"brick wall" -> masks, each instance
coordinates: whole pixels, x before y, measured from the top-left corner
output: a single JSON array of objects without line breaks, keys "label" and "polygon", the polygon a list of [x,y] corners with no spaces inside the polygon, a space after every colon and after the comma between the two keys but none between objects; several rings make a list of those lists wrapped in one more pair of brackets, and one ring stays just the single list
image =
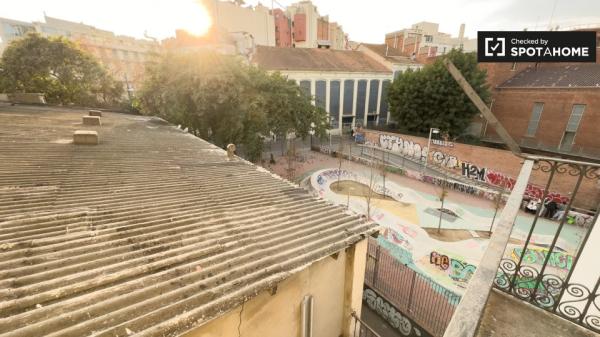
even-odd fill
[{"label": "brick wall", "polygon": [[[520,171],[522,159],[514,155],[509,151],[504,150],[451,142],[451,146],[443,146],[432,143],[428,161],[437,165],[443,165],[456,173],[475,179],[483,180],[495,185],[510,187],[511,178],[513,183]],[[386,148],[395,151],[400,151],[407,155],[419,160],[424,161],[427,155],[426,149],[428,140],[427,138],[368,130],[363,130],[366,142],[372,145]],[[580,190],[575,201],[576,206],[584,208],[595,208],[600,194],[600,186],[595,182],[587,179],[582,182]],[[549,191],[556,196],[565,199],[569,198],[576,182],[576,178],[567,174],[556,174]],[[547,182],[548,174],[538,170],[533,172],[528,190],[533,196],[540,194]],[[400,139],[403,145],[397,144]],[[508,181],[508,186],[504,185]]]},{"label": "brick wall", "polygon": [[[494,114],[509,132],[513,138],[519,142],[524,141],[528,144],[538,144],[542,147],[557,148],[561,141],[574,104],[585,104],[586,107],[578,129],[572,150],[572,154],[591,155],[596,155],[600,157],[600,104],[600,89],[507,89],[496,90],[494,103],[492,110]],[[543,102],[544,106],[535,139],[525,136],[532,111],[535,102]],[[487,136],[493,135],[493,131],[488,129]]]}]

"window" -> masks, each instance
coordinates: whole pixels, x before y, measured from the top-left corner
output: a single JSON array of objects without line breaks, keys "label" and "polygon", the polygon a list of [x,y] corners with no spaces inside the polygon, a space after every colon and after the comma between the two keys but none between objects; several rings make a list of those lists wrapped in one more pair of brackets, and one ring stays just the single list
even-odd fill
[{"label": "window", "polygon": [[393,72],[393,79],[395,80],[401,75],[403,71],[401,70],[397,70]]},{"label": "window", "polygon": [[379,80],[371,80],[370,82],[369,101],[368,110],[368,114],[377,114],[378,110],[377,102],[378,98],[379,90]]},{"label": "window", "polygon": [[560,146],[560,151],[570,151],[574,142],[576,134],[578,128],[584,112],[586,105],[580,104],[574,104],[572,110],[572,112],[566,127]]},{"label": "window", "polygon": [[326,108],[326,82],[323,80],[319,80],[315,82],[315,105],[325,110]]},{"label": "window", "polygon": [[330,116],[332,121],[338,121],[339,116],[340,104],[340,81],[336,80],[330,82],[330,102],[329,106]]},{"label": "window", "polygon": [[433,36],[429,35],[425,35],[425,42],[433,42]]},{"label": "window", "polygon": [[343,110],[343,114],[346,115],[351,115],[353,114],[354,92],[354,80],[345,80],[344,83],[344,93]]},{"label": "window", "polygon": [[366,94],[367,80],[359,80],[357,83],[357,94],[356,111],[357,123],[363,124],[365,110],[366,104]]},{"label": "window", "polygon": [[387,95],[388,89],[391,81],[389,80],[384,80],[382,84],[381,98],[380,109],[380,124],[383,123],[387,123],[388,108]]},{"label": "window", "polygon": [[307,80],[301,80],[299,84],[300,88],[303,93],[309,97],[311,97],[311,81]]},{"label": "window", "polygon": [[539,102],[535,102],[537,103],[534,103],[532,114],[528,125],[526,136],[529,137],[534,137],[536,133],[544,106],[544,103]]}]

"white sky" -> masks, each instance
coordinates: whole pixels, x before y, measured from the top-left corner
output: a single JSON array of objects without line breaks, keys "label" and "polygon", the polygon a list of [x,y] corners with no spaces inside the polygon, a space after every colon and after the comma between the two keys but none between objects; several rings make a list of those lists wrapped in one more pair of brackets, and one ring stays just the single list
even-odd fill
[{"label": "white sky", "polygon": [[[521,30],[525,27],[547,29],[550,22],[554,25],[569,26],[581,24],[596,24],[600,26],[600,0],[312,0],[317,6],[321,15],[329,15],[331,21],[338,21],[350,36],[350,40],[381,43],[385,33],[408,27],[413,23],[424,21],[439,22],[441,31],[457,35],[461,23],[466,23],[466,36],[476,37],[476,30]],[[176,28],[188,28],[198,21],[206,21],[192,0],[17,0],[0,6],[0,17],[26,21],[42,21],[44,10],[48,16],[84,23],[120,34],[143,38],[145,30],[152,36],[162,39],[173,35]],[[279,0],[274,4],[288,5],[297,1],[293,0]],[[257,4],[257,0],[246,0],[246,4]],[[263,0],[263,4],[270,6],[272,0]],[[552,16],[555,1],[556,7]]]}]

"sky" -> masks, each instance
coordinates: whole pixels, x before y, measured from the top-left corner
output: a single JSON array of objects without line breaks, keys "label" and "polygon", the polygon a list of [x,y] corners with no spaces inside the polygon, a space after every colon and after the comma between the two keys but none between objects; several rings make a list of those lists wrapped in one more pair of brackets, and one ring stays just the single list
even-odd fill
[{"label": "sky", "polygon": [[[330,20],[340,23],[353,41],[382,43],[386,33],[409,27],[414,23],[422,21],[436,22],[440,24],[440,31],[457,36],[461,22],[466,24],[466,36],[475,38],[477,30],[522,30],[523,28],[545,30],[551,25],[565,27],[584,24],[595,24],[600,27],[600,0],[366,0],[313,0],[321,15],[329,15]],[[210,25],[210,20],[194,0],[41,0],[12,0],[9,6],[0,6],[0,17],[26,21],[43,21],[44,12],[49,16],[87,24],[119,34],[142,38],[146,32],[150,36],[161,39],[174,35],[175,29],[184,28],[201,31],[204,26]],[[275,7],[285,6],[297,1],[292,0],[278,0],[273,2]],[[246,4],[257,4],[257,0],[246,0]],[[262,0],[264,5],[271,6],[271,0]]]}]

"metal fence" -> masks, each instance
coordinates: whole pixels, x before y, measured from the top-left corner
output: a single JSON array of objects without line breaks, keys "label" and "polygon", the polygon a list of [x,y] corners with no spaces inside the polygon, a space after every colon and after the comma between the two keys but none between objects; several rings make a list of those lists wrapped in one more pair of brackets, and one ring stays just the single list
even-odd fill
[{"label": "metal fence", "polygon": [[[554,233],[550,242],[543,242],[547,249],[538,263],[533,263],[524,256],[540,243],[533,240],[534,233],[541,226],[538,220],[543,216],[548,217],[548,207],[538,207],[530,229],[518,259],[502,258],[494,283],[495,287],[518,298],[596,332],[600,333],[600,272],[598,260],[598,249],[587,245],[598,218],[598,208],[600,208],[600,197],[595,201],[598,205],[595,214],[579,228],[584,230],[583,238],[574,251],[574,255],[567,258],[564,264],[568,267],[560,273],[555,267],[557,263],[556,256],[565,252],[559,245],[561,237],[567,230],[567,226],[579,226],[576,222],[569,220],[569,214],[583,184],[599,184],[600,176],[600,165],[553,158],[537,157],[533,169],[546,173],[548,177],[542,200],[552,200],[548,193],[555,179],[560,175],[573,177],[573,187]],[[596,245],[600,234],[596,233]]]},{"label": "metal fence", "polygon": [[351,329],[352,327],[352,337],[382,337],[378,334],[369,326],[357,316],[355,312],[352,312],[351,316],[352,322]]},{"label": "metal fence", "polygon": [[383,297],[409,318],[433,336],[442,336],[460,300],[460,296],[438,284],[434,281],[410,268],[399,261],[373,239],[369,239],[365,278],[365,284]]}]

